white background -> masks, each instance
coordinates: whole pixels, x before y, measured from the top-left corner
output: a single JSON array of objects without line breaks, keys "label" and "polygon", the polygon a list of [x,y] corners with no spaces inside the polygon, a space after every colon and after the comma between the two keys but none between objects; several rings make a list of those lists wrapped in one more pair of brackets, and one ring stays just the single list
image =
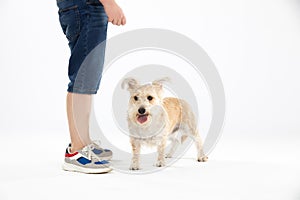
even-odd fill
[{"label": "white background", "polygon": [[0,161],[0,199],[48,199],[68,197],[74,199],[89,198],[158,198],[162,195],[166,198],[239,199],[300,199],[300,125],[300,81],[299,77],[300,71],[300,3],[295,0],[212,0],[208,1],[200,0],[150,0],[118,0],[127,17],[128,24],[123,27],[109,26],[108,37],[139,28],[161,28],[173,30],[188,36],[204,48],[216,65],[224,84],[227,102],[226,120],[222,138],[214,151],[210,156],[210,162],[203,164],[195,163],[193,158],[196,149],[191,149],[186,156],[172,167],[155,174],[140,176],[131,176],[115,172],[109,175],[98,176],[67,173],[60,170],[64,149],[69,140],[65,109],[65,98],[68,80],[67,75],[67,67],[69,52],[66,40],[60,28],[55,1],[21,1],[1,0],[0,7],[1,36],[0,41],[0,86],[1,90],[0,111],[0,142],[2,151]]}]

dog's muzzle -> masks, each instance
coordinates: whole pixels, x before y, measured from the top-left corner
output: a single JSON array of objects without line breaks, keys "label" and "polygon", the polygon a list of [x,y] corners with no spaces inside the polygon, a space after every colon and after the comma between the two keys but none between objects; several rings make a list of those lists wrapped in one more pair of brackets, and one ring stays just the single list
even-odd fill
[{"label": "dog's muzzle", "polygon": [[137,117],[137,121],[142,124],[146,122],[148,119],[148,114],[144,114],[142,115],[138,114]]}]

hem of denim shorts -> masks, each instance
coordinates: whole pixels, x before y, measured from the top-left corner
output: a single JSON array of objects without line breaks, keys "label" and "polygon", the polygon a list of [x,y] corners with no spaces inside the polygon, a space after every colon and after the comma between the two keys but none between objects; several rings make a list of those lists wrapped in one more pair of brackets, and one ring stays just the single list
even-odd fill
[{"label": "hem of denim shorts", "polygon": [[71,88],[68,88],[67,91],[71,93],[86,94],[97,94],[97,90],[93,90],[95,89],[91,90],[78,88],[74,88],[75,87]]}]

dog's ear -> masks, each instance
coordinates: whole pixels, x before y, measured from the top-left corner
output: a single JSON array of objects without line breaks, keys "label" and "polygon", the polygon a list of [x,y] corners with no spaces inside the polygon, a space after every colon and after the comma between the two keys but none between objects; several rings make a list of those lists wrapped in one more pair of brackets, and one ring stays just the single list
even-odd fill
[{"label": "dog's ear", "polygon": [[138,81],[136,79],[132,78],[125,78],[122,83],[121,85],[122,89],[126,89],[125,88],[127,85],[127,90],[130,92],[136,89],[139,85]]},{"label": "dog's ear", "polygon": [[156,86],[160,88],[162,88],[163,83],[168,82],[170,82],[170,78],[169,77],[166,77],[159,79],[152,82],[152,85]]},{"label": "dog's ear", "polygon": [[161,98],[163,94],[163,83],[168,82],[170,82],[170,78],[166,77],[159,79],[152,82],[152,84],[155,88],[158,96]]}]

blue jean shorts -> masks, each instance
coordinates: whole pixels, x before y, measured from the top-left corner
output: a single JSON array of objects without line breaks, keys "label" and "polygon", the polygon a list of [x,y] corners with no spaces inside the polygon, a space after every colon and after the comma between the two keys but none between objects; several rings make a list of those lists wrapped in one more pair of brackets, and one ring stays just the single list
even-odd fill
[{"label": "blue jean shorts", "polygon": [[72,93],[89,94],[96,94],[99,88],[102,75],[105,53],[105,43],[107,35],[107,30],[108,18],[101,3],[97,0],[56,0],[58,8],[59,20],[60,24],[68,42],[71,52],[69,60],[68,72],[69,82],[67,91]]}]

